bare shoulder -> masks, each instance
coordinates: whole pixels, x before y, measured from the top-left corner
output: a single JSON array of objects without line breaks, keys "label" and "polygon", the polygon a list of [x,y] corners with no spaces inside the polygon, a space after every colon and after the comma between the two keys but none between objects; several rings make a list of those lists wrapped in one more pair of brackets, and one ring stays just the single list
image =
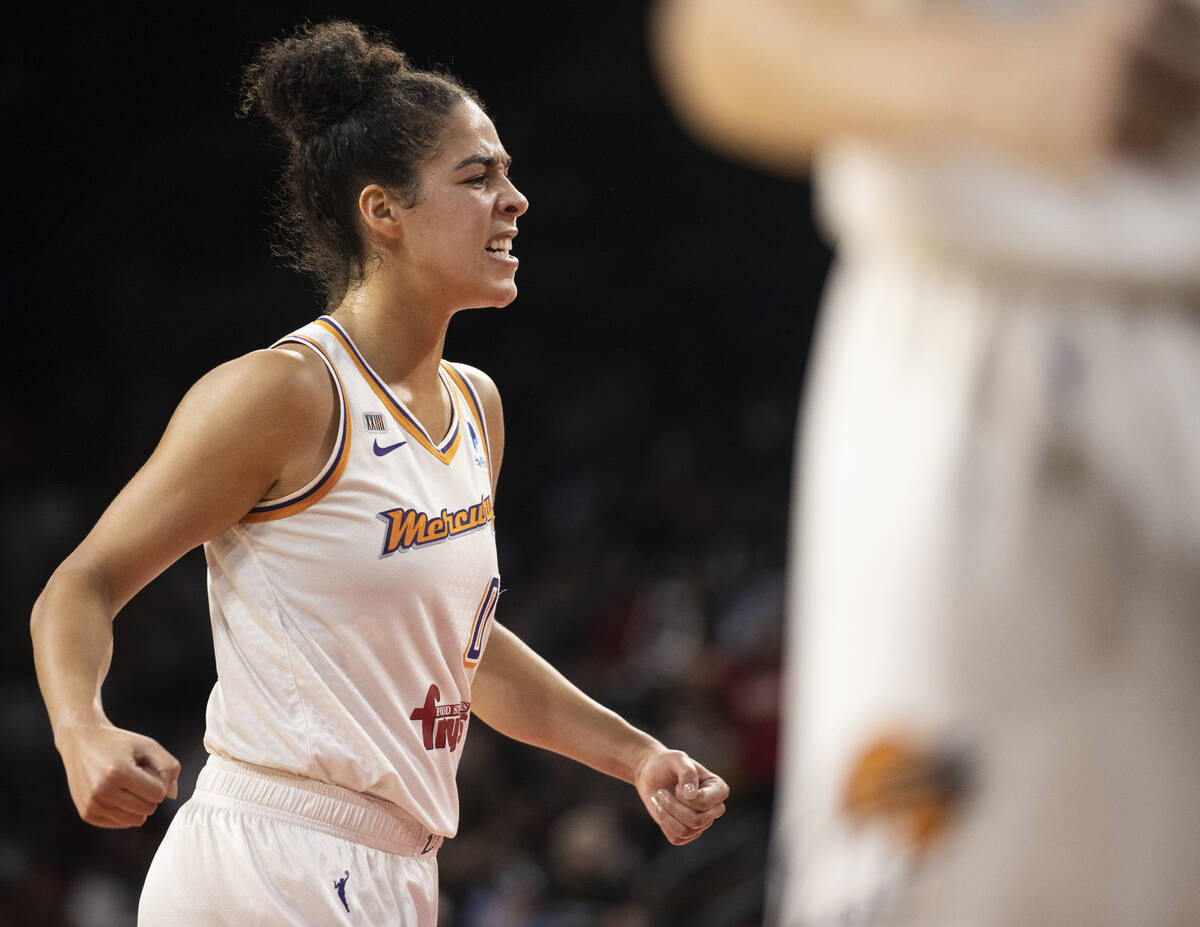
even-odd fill
[{"label": "bare shoulder", "polygon": [[274,349],[254,352],[221,365],[198,380],[180,402],[151,457],[119,493],[73,556],[104,574],[114,601],[122,603],[176,558],[240,521],[261,499],[302,486],[321,465],[320,457],[336,414],[336,398],[321,360],[305,351]]},{"label": "bare shoulder", "polygon": [[218,366],[199,380],[184,399],[215,404],[229,412],[232,408],[265,409],[269,403],[277,414],[281,404],[287,409],[301,410],[313,404],[318,404],[332,395],[327,371],[321,360],[311,352],[297,346],[254,351]]},{"label": "bare shoulder", "polygon": [[323,361],[310,351],[298,347],[257,350],[220,365],[201,378],[184,397],[170,421],[159,450],[173,450],[200,459],[219,455],[231,462],[240,461],[262,477],[269,476],[263,491],[290,477],[294,469],[311,470],[315,465],[310,460],[318,458],[337,410],[336,395]]}]

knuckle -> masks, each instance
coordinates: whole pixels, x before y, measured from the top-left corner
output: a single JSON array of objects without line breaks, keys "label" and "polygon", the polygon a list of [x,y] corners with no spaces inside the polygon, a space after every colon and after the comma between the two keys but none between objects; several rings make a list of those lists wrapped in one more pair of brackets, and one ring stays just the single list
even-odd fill
[{"label": "knuckle", "polygon": [[115,764],[111,764],[104,767],[100,778],[97,784],[97,788],[102,791],[107,792],[111,791],[122,776],[122,770]]}]

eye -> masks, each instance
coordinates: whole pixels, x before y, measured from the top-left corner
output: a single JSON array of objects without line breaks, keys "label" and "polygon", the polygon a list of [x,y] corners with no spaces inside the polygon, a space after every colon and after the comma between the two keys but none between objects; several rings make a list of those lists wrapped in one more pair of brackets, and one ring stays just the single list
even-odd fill
[{"label": "eye", "polygon": [[467,184],[486,185],[489,179],[487,174],[483,174],[470,178],[463,182]]}]

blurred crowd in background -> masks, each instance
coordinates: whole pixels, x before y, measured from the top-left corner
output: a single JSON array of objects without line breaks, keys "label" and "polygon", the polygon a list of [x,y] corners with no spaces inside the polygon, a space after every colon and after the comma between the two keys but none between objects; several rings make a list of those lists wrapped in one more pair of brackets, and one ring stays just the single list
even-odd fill
[{"label": "blurred crowd in background", "polygon": [[[794,423],[813,311],[829,255],[812,228],[808,190],[740,170],[693,147],[665,110],[645,53],[644,4],[627,0],[598,7],[404,3],[139,11],[108,6],[98,18],[55,22],[33,10],[0,38],[0,107],[19,166],[5,176],[9,209],[0,285],[6,332],[0,403],[0,599],[7,643],[0,653],[0,925],[132,926],[142,876],[178,802],[162,809],[140,830],[105,831],[82,824],[73,808],[34,679],[27,621],[39,588],[147,455],[188,385],[217,363],[269,343],[323,311],[312,287],[269,256],[270,195],[283,156],[265,127],[236,118],[238,74],[255,46],[303,20],[343,16],[386,31],[419,65],[444,64],[481,93],[514,160],[513,178],[532,203],[517,242],[519,299],[508,309],[465,312],[452,325],[446,354],[491,373],[504,396],[508,443],[495,512],[504,592],[496,615],[588,693],[726,777],[733,790],[726,817],[697,843],[676,849],[662,839],[630,787],[472,725],[460,769],[461,833],[440,850],[443,924],[464,927],[748,926],[760,924],[774,776],[785,549]],[[183,762],[182,802],[203,763],[204,704],[214,679],[202,553],[194,550],[136,597],[119,615],[105,705],[112,722],[154,737]]]}]

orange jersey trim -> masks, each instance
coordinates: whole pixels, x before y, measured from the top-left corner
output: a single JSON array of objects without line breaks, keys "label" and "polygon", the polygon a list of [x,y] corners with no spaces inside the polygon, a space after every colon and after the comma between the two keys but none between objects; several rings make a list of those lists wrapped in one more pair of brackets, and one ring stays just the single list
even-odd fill
[{"label": "orange jersey trim", "polygon": [[489,483],[494,486],[494,478],[490,450],[490,442],[483,411],[479,401],[473,389],[455,367],[447,361],[442,361],[442,366],[465,396],[468,401],[467,405],[474,420],[479,430],[487,463]]},{"label": "orange jersey trim", "polygon": [[268,500],[260,503],[241,519],[241,523],[255,523],[276,520],[300,513],[324,498],[339,480],[348,461],[352,426],[346,393],[339,374],[325,350],[315,341],[303,335],[292,335],[282,340],[279,344],[294,342],[302,343],[318,352],[325,360],[337,381],[341,408],[342,424],[339,446],[332,463],[325,468],[323,474],[311,488],[295,499]]},{"label": "orange jersey trim", "polygon": [[[391,394],[367,365],[353,344],[335,323],[324,317],[315,321],[336,338],[353,361],[360,374],[382,402],[396,422],[418,443],[443,463],[448,465],[452,462],[461,440],[461,425],[456,427],[445,451],[441,450],[428,436],[424,429],[415,419]],[[459,404],[452,394],[451,398],[457,408]]]}]

